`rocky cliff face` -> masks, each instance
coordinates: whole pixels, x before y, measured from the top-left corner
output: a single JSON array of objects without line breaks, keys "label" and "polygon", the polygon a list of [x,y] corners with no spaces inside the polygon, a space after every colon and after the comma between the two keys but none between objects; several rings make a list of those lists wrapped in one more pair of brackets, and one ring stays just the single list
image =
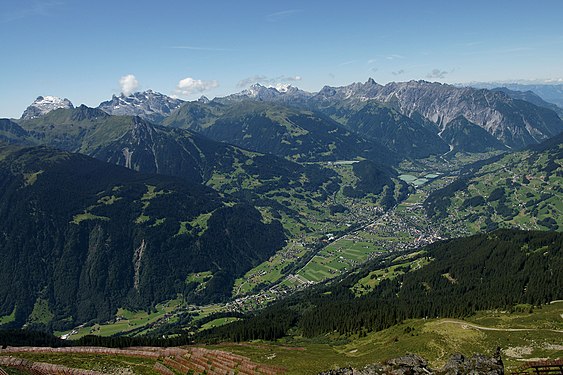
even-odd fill
[{"label": "rocky cliff face", "polygon": [[536,143],[556,135],[563,131],[563,122],[554,112],[525,101],[511,98],[504,93],[465,87],[460,88],[444,84],[421,81],[394,83],[382,86],[368,82],[359,87],[360,92],[370,98],[389,104],[395,107],[402,113],[410,117],[417,112],[425,118],[439,125],[440,130],[444,130],[450,122],[460,116],[481,127],[508,146],[517,148]]},{"label": "rocky cliff face", "polygon": [[386,85],[374,98],[389,103],[395,102],[402,113],[411,116],[414,112],[418,112],[426,118],[438,124],[442,130],[455,118],[462,116],[471,122],[478,125],[486,130],[509,147],[520,147],[539,142],[545,139],[556,135],[563,130],[563,123],[554,112],[536,106],[528,102],[510,98],[503,93],[486,90],[478,90],[471,88],[457,88],[452,86],[421,81],[417,82],[410,82]]},{"label": "rocky cliff face", "polygon": [[442,131],[455,119],[461,116],[482,128],[509,147],[520,147],[539,142],[547,138],[554,136],[563,131],[563,122],[555,112],[522,100],[514,99],[502,92],[464,87],[460,88],[448,85],[423,81],[414,81],[388,84],[384,86],[377,84],[372,79],[363,84],[358,83],[338,88],[325,87],[312,99],[321,102],[354,98],[358,100],[375,100],[389,105],[395,108],[405,115],[412,117],[418,114],[437,124]]}]

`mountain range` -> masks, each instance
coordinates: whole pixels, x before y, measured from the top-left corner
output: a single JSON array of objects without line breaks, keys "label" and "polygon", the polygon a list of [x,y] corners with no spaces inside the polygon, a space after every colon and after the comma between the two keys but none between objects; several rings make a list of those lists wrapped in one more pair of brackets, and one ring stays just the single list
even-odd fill
[{"label": "mountain range", "polygon": [[[323,155],[329,158],[382,157],[398,154],[406,157],[419,158],[448,153],[455,147],[457,151],[485,152],[491,149],[516,149],[540,142],[563,131],[562,109],[533,94],[498,88],[493,90],[460,87],[423,81],[395,82],[383,86],[370,79],[364,83],[356,83],[341,87],[325,87],[315,94],[290,86],[282,90],[257,84],[239,93],[212,100],[205,98],[191,102],[184,102],[150,90],[129,95],[114,96],[112,100],[101,103],[98,108],[109,114],[138,116],[151,122],[200,132],[215,140],[299,160],[311,159],[307,154]],[[315,121],[325,126],[325,132],[332,132],[334,136],[328,139],[320,134],[323,126],[311,126]],[[346,151],[343,142],[347,144],[358,152]],[[461,117],[465,119],[463,132],[459,125]],[[373,145],[366,144],[356,136],[369,140]],[[325,148],[333,142],[332,151]],[[348,129],[353,135],[347,134],[342,129]],[[475,127],[485,130],[489,137]]]},{"label": "mountain range", "polygon": [[[543,107],[552,110],[558,114],[560,118],[563,118],[563,109],[557,105],[546,101],[534,92],[530,90],[524,91],[512,90],[505,87],[497,87],[490,89],[493,91],[502,92],[514,99],[524,100],[540,107]],[[563,92],[561,94],[563,97]]]},{"label": "mountain range", "polygon": [[562,128],[561,120],[556,113],[522,100],[514,99],[501,92],[442,84],[423,81],[395,82],[383,86],[370,79],[365,83],[356,83],[341,87],[332,87],[326,86],[317,93],[311,95],[293,94],[292,89],[281,93],[273,88],[254,86],[252,90],[228,97],[227,100],[238,100],[245,96],[259,100],[289,103],[296,106],[314,108],[320,111],[333,111],[333,107],[348,103],[348,108],[360,102],[373,100],[393,108],[402,114],[414,119],[421,117],[437,126],[438,132],[446,129],[449,122],[461,116],[481,127],[509,147],[516,148],[539,142],[561,132]]},{"label": "mountain range", "polygon": [[[0,274],[0,316],[14,316],[10,324],[55,330],[111,319],[119,307],[150,310],[155,305],[180,295],[188,303],[207,303],[229,300],[236,280],[281,251],[300,252],[302,258],[275,271],[283,275],[312,259],[332,238],[350,232],[387,213],[421,190],[400,180],[401,167],[456,161],[469,165],[446,176],[447,185],[428,189],[417,196],[429,222],[467,227],[468,234],[502,227],[561,230],[562,159],[561,152],[563,124],[557,108],[531,93],[456,87],[422,80],[381,85],[371,80],[342,87],[327,87],[314,94],[290,86],[280,90],[259,85],[226,97],[186,102],[151,91],[117,96],[95,108],[72,105],[69,100],[40,96],[19,120],[0,119],[0,235],[0,268],[18,270]],[[496,157],[482,161],[482,152]],[[417,203],[407,202],[408,210],[416,209]]]},{"label": "mountain range", "polygon": [[[165,124],[191,129],[218,141],[231,143],[243,147],[263,152],[267,152],[296,161],[349,160],[360,157],[390,163],[397,160],[397,156],[377,140],[369,140],[356,133],[352,132],[339,123],[320,113],[275,103],[267,103],[250,100],[222,105],[221,112],[217,113],[217,107],[207,111],[203,121],[197,119],[191,122],[181,122],[177,117],[186,117],[185,113],[193,112],[192,103],[186,104],[165,120]],[[200,108],[201,104],[197,102],[196,107]]]}]

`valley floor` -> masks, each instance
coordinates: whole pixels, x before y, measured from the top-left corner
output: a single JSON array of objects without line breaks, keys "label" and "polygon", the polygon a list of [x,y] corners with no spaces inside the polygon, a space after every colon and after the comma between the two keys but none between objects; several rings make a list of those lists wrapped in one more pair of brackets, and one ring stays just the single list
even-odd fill
[{"label": "valley floor", "polygon": [[[249,271],[235,282],[232,301],[225,304],[216,304],[204,306],[185,305],[179,300],[165,302],[156,306],[155,313],[133,312],[121,309],[113,320],[102,324],[86,325],[56,334],[66,339],[77,339],[88,334],[107,336],[115,334],[126,335],[143,335],[165,324],[173,324],[185,312],[195,315],[195,322],[212,314],[245,312],[258,309],[293,292],[338,276],[350,271],[369,260],[398,251],[411,251],[444,238],[458,237],[471,234],[466,227],[446,221],[436,222],[427,219],[423,203],[430,193],[451,183],[457,176],[458,169],[479,159],[472,155],[446,161],[429,159],[417,165],[405,164],[403,178],[416,187],[408,198],[386,212],[364,200],[343,201],[344,197],[337,193],[334,198],[335,203],[342,202],[354,208],[343,218],[319,218],[319,226],[312,234],[291,237],[285,248],[279,251],[268,260]],[[337,169],[343,177],[351,171],[351,165],[338,165]],[[222,319],[205,324],[203,329],[230,322]],[[189,277],[197,282],[206,279],[204,274],[194,274]],[[343,233],[336,235],[330,232],[338,227]],[[480,158],[485,158],[492,155],[484,154]]]}]

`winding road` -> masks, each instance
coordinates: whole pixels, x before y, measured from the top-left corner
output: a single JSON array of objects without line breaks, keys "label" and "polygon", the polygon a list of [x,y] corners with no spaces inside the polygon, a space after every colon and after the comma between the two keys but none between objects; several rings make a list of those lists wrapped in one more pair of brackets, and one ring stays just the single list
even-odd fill
[{"label": "winding road", "polygon": [[439,322],[439,324],[450,323],[457,324],[461,325],[464,329],[472,328],[480,330],[491,331],[519,332],[524,331],[546,331],[558,333],[563,333],[563,330],[548,329],[534,328],[498,328],[486,327],[480,326],[462,321],[452,320],[444,320]]}]

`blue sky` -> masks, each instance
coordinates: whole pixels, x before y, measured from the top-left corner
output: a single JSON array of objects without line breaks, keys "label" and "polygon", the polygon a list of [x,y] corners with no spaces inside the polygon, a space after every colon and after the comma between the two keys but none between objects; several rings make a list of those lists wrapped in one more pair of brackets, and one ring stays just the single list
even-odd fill
[{"label": "blue sky", "polygon": [[[25,108],[39,95],[54,95],[68,98],[76,105],[83,104],[95,106],[124,90],[153,90],[191,100],[204,94],[212,98],[235,92],[256,81],[266,84],[289,83],[306,90],[317,91],[325,85],[340,86],[372,77],[379,83],[417,79],[454,83],[475,81],[554,80],[563,78],[563,0],[520,1],[490,0],[456,1],[419,0],[369,1],[153,1],[3,0],[0,4],[0,97],[0,117],[19,117]],[[128,75],[135,76],[123,80],[123,88],[119,79]]]}]

